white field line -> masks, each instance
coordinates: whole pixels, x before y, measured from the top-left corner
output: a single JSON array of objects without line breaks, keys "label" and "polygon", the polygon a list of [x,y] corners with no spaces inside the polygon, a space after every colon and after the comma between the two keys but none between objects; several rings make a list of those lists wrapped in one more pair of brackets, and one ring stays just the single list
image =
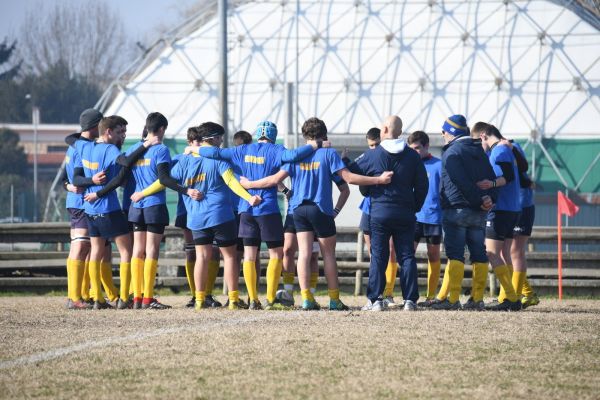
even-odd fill
[{"label": "white field line", "polygon": [[283,314],[278,312],[274,313],[269,313],[269,317],[257,317],[237,318],[218,321],[203,322],[197,325],[188,325],[175,328],[163,328],[122,336],[111,337],[101,340],[89,341],[73,345],[26,356],[19,357],[15,359],[0,362],[0,370],[23,366],[36,363],[43,362],[63,357],[73,353],[84,351],[88,351],[95,348],[100,348],[115,344],[120,344],[134,340],[140,340],[168,334],[175,334],[190,331],[203,331],[217,327],[228,326],[243,325],[270,319],[270,317],[277,313],[277,321],[279,321],[284,317],[288,319],[296,318],[302,315],[297,313],[287,313]]}]

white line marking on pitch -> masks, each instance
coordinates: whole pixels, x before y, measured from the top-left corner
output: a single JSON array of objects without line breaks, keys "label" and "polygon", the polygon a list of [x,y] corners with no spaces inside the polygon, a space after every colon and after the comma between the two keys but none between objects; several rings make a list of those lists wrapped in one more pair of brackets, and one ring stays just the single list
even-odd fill
[{"label": "white line marking on pitch", "polygon": [[[246,324],[270,319],[267,317],[252,317],[250,318],[239,318],[220,321],[208,322],[203,322],[202,325],[186,326],[175,328],[162,328],[151,331],[137,333],[125,336],[113,337],[102,340],[85,342],[71,346],[59,348],[31,355],[21,357],[11,360],[0,362],[0,370],[22,366],[56,359],[74,353],[121,343],[125,341],[150,338],[167,334],[172,334],[190,331],[206,330],[214,327],[231,325]],[[284,316],[288,318],[293,315],[296,317],[297,313]],[[277,313],[281,317],[281,313]]]}]

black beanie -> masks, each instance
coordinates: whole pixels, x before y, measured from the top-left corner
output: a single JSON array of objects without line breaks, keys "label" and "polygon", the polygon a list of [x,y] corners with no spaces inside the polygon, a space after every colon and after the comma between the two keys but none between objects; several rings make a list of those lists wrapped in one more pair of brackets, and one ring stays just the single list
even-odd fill
[{"label": "black beanie", "polygon": [[95,109],[91,108],[83,111],[80,116],[80,124],[82,131],[87,131],[97,126],[102,118],[103,118],[103,114],[99,111]]}]

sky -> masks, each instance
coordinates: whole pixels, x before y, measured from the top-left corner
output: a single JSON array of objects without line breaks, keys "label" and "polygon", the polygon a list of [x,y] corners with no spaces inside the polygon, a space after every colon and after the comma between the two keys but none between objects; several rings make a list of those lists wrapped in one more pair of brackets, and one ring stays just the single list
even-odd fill
[{"label": "sky", "polygon": [[[128,35],[140,41],[146,45],[157,39],[148,21],[158,21],[162,26],[175,27],[182,19],[182,11],[198,0],[95,0],[99,2],[108,3],[110,7],[118,12],[122,16]],[[41,4],[41,0],[0,0],[0,42],[6,37],[13,38],[18,38],[21,25],[25,18],[27,10],[35,9],[36,5]],[[44,0],[43,3],[46,8],[51,8],[53,4],[60,2],[65,3],[74,3],[82,0]]]}]

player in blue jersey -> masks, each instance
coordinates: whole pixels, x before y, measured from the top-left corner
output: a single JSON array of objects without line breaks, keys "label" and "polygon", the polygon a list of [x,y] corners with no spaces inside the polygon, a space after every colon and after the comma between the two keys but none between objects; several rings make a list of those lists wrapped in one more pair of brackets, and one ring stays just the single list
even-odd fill
[{"label": "player in blue jersey", "polygon": [[[66,207],[70,217],[70,229],[71,244],[67,261],[68,300],[67,309],[87,309],[92,307],[81,297],[89,292],[89,283],[87,288],[83,288],[86,260],[89,255],[90,245],[87,220],[84,210],[83,199],[84,186],[77,186],[73,185],[75,167],[81,164],[80,156],[73,146],[69,146],[65,158],[62,180],[64,189],[67,190]],[[103,116],[101,112],[94,109],[85,109],[80,116],[81,132],[78,136],[80,140],[94,141],[98,136],[98,124]],[[106,181],[105,173],[101,171],[90,179],[89,185],[94,184],[102,184]]]},{"label": "player in blue jersey", "polygon": [[[314,310],[319,308],[310,290],[310,261],[313,251],[312,245],[315,235],[319,242],[324,263],[330,298],[329,310],[344,310],[348,308],[339,300],[339,287],[335,254],[336,238],[335,215],[332,198],[332,175],[337,174],[348,183],[360,185],[385,185],[391,181],[392,172],[384,172],[381,176],[373,177],[361,176],[350,172],[334,149],[330,148],[322,148],[297,162],[284,164],[281,170],[274,175],[254,182],[243,179],[244,187],[255,188],[274,187],[289,175],[292,180],[292,193],[291,204],[297,236],[299,251],[297,269],[303,302],[302,309],[307,310]],[[303,123],[302,132],[307,142],[327,140],[327,129],[324,121],[313,117]]]},{"label": "player in blue jersey", "polygon": [[[165,227],[169,222],[169,217],[166,205],[166,191],[160,191],[154,194],[149,195],[133,203],[129,210],[128,220],[133,223],[134,233],[134,241],[132,263],[132,280],[134,291],[133,309],[166,309],[171,307],[159,302],[154,296],[154,287],[158,262],[160,243],[164,233]],[[131,170],[136,182],[136,191],[141,191],[159,179],[161,184],[174,190],[183,195],[187,195],[187,189],[177,184],[170,176],[171,159],[169,149],[161,142],[169,123],[162,113],[154,112],[147,116],[145,126],[148,132],[148,140],[156,139],[161,143],[148,150],[142,159],[138,160]],[[126,154],[131,154],[144,143],[139,142],[130,147]],[[143,291],[141,284],[143,274]]]},{"label": "player in blue jersey", "polygon": [[[99,138],[95,144],[83,146],[78,146],[78,142],[74,143],[81,156],[85,177],[91,177],[99,171],[104,171],[109,182],[105,185],[92,185],[86,191],[84,207],[88,218],[88,227],[91,240],[91,247],[89,269],[92,291],[95,297],[94,309],[110,308],[101,295],[100,286],[100,262],[103,256],[107,239],[113,238],[118,248],[121,257],[120,274],[123,278],[122,283],[129,274],[131,254],[131,239],[127,222],[120,205],[115,189],[124,182],[130,166],[151,146],[158,143],[156,140],[148,140],[136,151],[126,158],[121,154],[120,149],[125,138],[127,121],[120,116],[111,116],[102,118],[99,124]],[[127,303],[129,294],[129,286],[121,283],[120,294],[117,304],[117,308],[126,308],[121,303]]]},{"label": "player in blue jersey", "polygon": [[426,299],[418,305],[428,307],[433,303],[439,282],[441,265],[440,256],[440,246],[442,238],[442,213],[439,194],[441,174],[441,160],[433,156],[429,153],[429,137],[424,131],[415,131],[408,138],[408,143],[410,147],[418,153],[422,160],[426,170],[429,183],[429,187],[425,201],[421,209],[416,215],[416,221],[414,243],[416,249],[421,239],[425,239],[427,245],[428,267],[428,274]]},{"label": "player in blue jersey", "polygon": [[[245,199],[250,206],[258,206],[262,199],[256,195],[252,195],[242,188],[237,180],[229,163],[200,156],[193,152],[191,156],[183,157],[171,171],[172,177],[181,184],[187,187],[196,189],[204,194],[205,198],[201,201],[194,201],[185,196],[184,200],[188,214],[187,227],[192,231],[196,250],[195,281],[196,289],[196,310],[205,309],[206,283],[208,276],[208,263],[212,256],[212,246],[214,240],[219,247],[224,261],[224,276],[228,287],[229,309],[237,309],[242,308],[239,301],[238,282],[239,275],[235,266],[236,262],[237,229],[230,190]],[[200,148],[211,147],[216,148],[221,145],[224,130],[221,125],[210,122],[206,122],[197,127],[202,138],[202,144]]]},{"label": "player in blue jersey", "polygon": [[518,311],[522,307],[513,286],[511,277],[510,250],[512,243],[514,228],[518,222],[521,209],[519,176],[515,158],[510,148],[499,142],[504,138],[497,128],[490,124],[476,124],[473,128],[473,135],[479,134],[482,146],[488,155],[496,177],[492,180],[486,179],[478,182],[478,188],[485,190],[492,188],[499,188],[497,201],[493,208],[489,211],[486,222],[485,243],[487,254],[493,270],[501,284],[504,291],[498,299],[499,303],[486,308],[493,311]]},{"label": "player in blue jersey", "polygon": [[[240,220],[239,227],[239,236],[244,240],[244,252],[243,273],[250,299],[250,309],[261,309],[263,305],[259,301],[255,283],[258,279],[256,266],[259,247],[261,240],[265,242],[269,251],[269,262],[267,268],[267,303],[264,309],[271,309],[282,308],[280,304],[275,303],[276,293],[282,270],[284,235],[280,212],[277,200],[277,191],[275,186],[264,190],[251,190],[250,193],[260,196],[263,201],[258,207],[250,207],[247,202],[239,205]],[[293,150],[286,150],[282,145],[276,144],[277,128],[275,124],[266,120],[259,124],[255,133],[257,143],[242,145],[233,148],[201,147],[200,156],[228,161],[232,164],[240,167],[244,177],[250,180],[257,180],[276,173],[284,162],[295,161],[303,158],[312,153],[319,146],[316,142]]]}]

